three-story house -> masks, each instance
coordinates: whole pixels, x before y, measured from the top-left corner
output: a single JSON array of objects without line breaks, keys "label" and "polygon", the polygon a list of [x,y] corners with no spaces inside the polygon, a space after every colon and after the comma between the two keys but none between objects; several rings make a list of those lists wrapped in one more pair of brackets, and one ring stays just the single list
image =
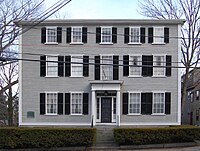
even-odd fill
[{"label": "three-story house", "polygon": [[[128,20],[124,19],[114,20],[95,20],[46,20],[23,33],[20,37],[20,76],[19,80],[20,90],[19,113],[19,126],[46,126],[55,125],[69,126],[114,125],[118,126],[147,125],[179,125],[181,121],[181,80],[180,69],[176,68],[180,59],[180,33],[183,20]],[[26,20],[14,22],[23,30],[25,30],[33,25],[31,21]]]}]

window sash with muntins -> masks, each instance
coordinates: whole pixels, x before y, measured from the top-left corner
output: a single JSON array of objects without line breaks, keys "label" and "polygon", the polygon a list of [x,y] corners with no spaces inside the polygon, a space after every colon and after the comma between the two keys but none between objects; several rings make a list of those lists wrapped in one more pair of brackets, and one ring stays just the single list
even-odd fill
[{"label": "window sash with muntins", "polygon": [[113,62],[113,56],[102,56],[101,59],[101,64],[102,62],[101,69],[101,80],[113,80],[113,64],[112,66]]},{"label": "window sash with muntins", "polygon": [[112,43],[112,27],[101,27],[101,43]]},{"label": "window sash with muntins", "polygon": [[165,93],[153,93],[153,114],[165,114]]},{"label": "window sash with muntins", "polygon": [[129,114],[141,114],[141,93],[129,93]]},{"label": "window sash with muntins", "polygon": [[57,115],[57,100],[58,96],[57,98],[57,93],[46,93],[46,114],[49,115]]},{"label": "window sash with muntins", "polygon": [[82,27],[72,27],[72,43],[81,43],[82,41]]},{"label": "window sash with muntins", "polygon": [[130,43],[140,43],[140,27],[130,27]]},{"label": "window sash with muntins", "polygon": [[46,66],[47,70],[46,71],[46,75],[49,76],[58,76],[58,57],[56,56],[46,56],[46,61],[47,59]]},{"label": "window sash with muntins", "polygon": [[77,56],[79,55],[75,56],[72,56],[71,59],[71,63],[72,61],[71,66],[71,76],[74,77],[82,77],[83,75],[83,56]]},{"label": "window sash with muntins", "polygon": [[157,44],[162,43],[164,43],[164,27],[154,27],[154,33],[153,37],[154,35],[154,39],[153,43],[159,43]]},{"label": "window sash with muntins", "polygon": [[141,68],[142,62],[142,57],[140,56],[129,56],[129,76],[141,76],[141,72],[142,66]]},{"label": "window sash with muntins", "polygon": [[82,115],[82,108],[83,98],[83,94],[81,93],[71,93],[71,114],[74,115]]},{"label": "window sash with muntins", "polygon": [[55,27],[48,27],[46,28],[47,32],[47,38],[46,36],[47,40],[46,38],[47,43],[57,43],[57,28]]},{"label": "window sash with muntins", "polygon": [[165,58],[164,56],[154,56],[154,61],[153,65],[154,63],[153,71],[153,75],[156,76],[164,76],[165,74],[165,60],[164,62]]}]

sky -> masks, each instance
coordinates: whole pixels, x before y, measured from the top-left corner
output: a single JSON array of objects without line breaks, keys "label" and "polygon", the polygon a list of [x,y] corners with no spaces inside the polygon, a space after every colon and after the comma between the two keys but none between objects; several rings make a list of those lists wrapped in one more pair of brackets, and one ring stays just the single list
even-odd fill
[{"label": "sky", "polygon": [[[143,16],[139,14],[137,10],[139,9],[138,4],[138,0],[71,0],[71,2],[69,3],[59,11],[59,14],[62,20],[64,18],[69,19],[144,19],[144,17]],[[48,8],[57,2],[59,0],[46,0],[45,3],[46,8]]]}]

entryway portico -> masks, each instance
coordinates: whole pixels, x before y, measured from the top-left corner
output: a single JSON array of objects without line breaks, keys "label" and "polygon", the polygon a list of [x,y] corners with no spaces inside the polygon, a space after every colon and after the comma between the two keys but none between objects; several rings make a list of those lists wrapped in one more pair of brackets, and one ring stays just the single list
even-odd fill
[{"label": "entryway portico", "polygon": [[113,125],[120,126],[120,98],[121,100],[120,92],[123,81],[94,81],[90,83],[91,85],[91,124],[92,122],[93,126],[98,125],[103,125],[101,124],[109,125]]}]

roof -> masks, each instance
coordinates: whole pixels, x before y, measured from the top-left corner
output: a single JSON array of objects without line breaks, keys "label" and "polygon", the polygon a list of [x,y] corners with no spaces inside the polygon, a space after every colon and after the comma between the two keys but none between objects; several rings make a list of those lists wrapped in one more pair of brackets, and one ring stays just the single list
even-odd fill
[{"label": "roof", "polygon": [[41,21],[28,20],[24,20],[20,21],[21,20],[16,20],[13,22],[19,26],[28,26],[33,25],[33,23],[43,26],[50,25],[81,25],[91,25],[95,24],[102,25],[127,25],[133,25],[131,24],[138,25],[136,24],[141,25],[139,24],[146,25],[155,25],[153,24],[160,25],[175,25],[179,24],[183,25],[185,21],[186,20],[181,19],[163,20],[165,19],[160,20],[156,19],[53,19],[55,20],[50,19],[49,20]]}]

